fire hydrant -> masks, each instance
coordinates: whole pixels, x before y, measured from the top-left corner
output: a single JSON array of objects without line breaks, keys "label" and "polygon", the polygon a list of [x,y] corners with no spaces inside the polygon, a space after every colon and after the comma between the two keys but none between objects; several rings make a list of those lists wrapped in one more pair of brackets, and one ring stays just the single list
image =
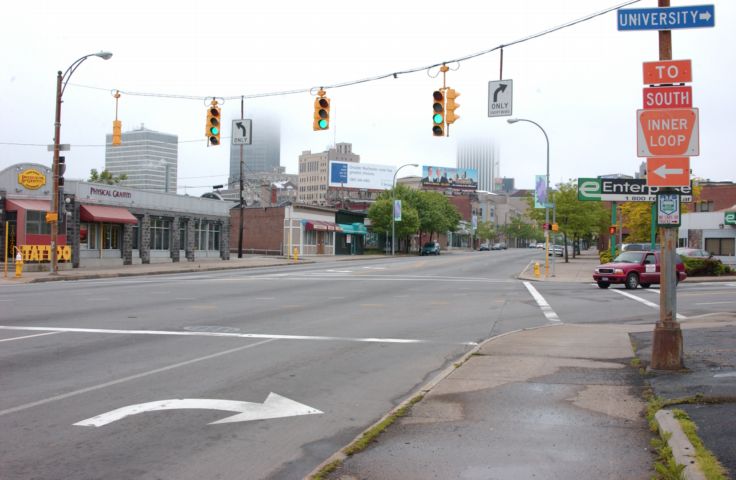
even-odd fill
[{"label": "fire hydrant", "polygon": [[534,273],[535,277],[539,278],[540,276],[540,266],[539,262],[535,262],[534,265]]},{"label": "fire hydrant", "polygon": [[293,249],[293,259],[296,261],[298,261],[298,249],[299,248],[295,247]]},{"label": "fire hydrant", "polygon": [[23,257],[20,251],[18,251],[15,258],[15,277],[19,279],[22,275],[23,265]]}]

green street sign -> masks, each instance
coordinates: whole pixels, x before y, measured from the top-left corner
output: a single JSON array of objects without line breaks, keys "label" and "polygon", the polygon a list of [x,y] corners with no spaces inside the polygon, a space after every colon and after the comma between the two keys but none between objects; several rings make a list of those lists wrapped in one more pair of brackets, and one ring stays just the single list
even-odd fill
[{"label": "green street sign", "polygon": [[731,211],[729,212],[725,212],[725,216],[724,223],[726,225],[736,225],[736,211]]},{"label": "green street sign", "polygon": [[578,201],[601,201],[601,180],[597,178],[578,178]]}]

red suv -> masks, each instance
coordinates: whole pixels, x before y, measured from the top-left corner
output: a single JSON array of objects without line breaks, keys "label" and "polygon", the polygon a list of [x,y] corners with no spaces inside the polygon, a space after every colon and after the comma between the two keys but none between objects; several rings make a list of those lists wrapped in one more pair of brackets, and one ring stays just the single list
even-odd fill
[{"label": "red suv", "polygon": [[[660,284],[660,252],[640,251],[627,251],[617,256],[612,262],[596,267],[593,274],[593,278],[600,288],[606,289],[612,284],[625,284],[626,289],[635,289],[639,284],[643,288],[647,288],[652,284]],[[676,266],[677,276],[677,282],[685,280],[686,276],[684,265],[678,258]]]}]

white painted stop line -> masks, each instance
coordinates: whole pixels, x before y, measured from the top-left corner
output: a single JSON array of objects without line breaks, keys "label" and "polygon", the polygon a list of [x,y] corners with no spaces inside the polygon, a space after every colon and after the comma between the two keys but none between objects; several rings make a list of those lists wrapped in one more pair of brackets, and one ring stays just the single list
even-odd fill
[{"label": "white painted stop line", "polygon": [[555,322],[559,322],[561,321],[558,316],[544,298],[534,287],[530,282],[524,281],[523,283],[541,309],[545,316],[549,321]]},{"label": "white painted stop line", "polygon": [[[617,293],[628,298],[632,299],[645,305],[654,308],[659,309],[660,305],[654,303],[634,295],[620,290],[615,289],[610,291],[612,291]],[[680,313],[676,314],[676,318],[680,320],[685,320],[688,318]]]}]

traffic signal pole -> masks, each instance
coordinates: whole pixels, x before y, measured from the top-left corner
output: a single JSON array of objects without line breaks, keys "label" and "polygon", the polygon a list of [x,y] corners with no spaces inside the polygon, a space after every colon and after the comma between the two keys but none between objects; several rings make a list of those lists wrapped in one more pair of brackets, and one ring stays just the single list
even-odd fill
[{"label": "traffic signal pole", "polygon": [[[662,246],[661,252],[660,303],[660,316],[653,333],[652,353],[650,366],[654,369],[671,370],[678,370],[683,368],[683,343],[682,332],[679,324],[676,320],[676,290],[677,282],[676,259],[676,245],[678,228],[673,227],[660,227],[660,235]],[[659,60],[672,60],[672,51],[671,30],[658,31],[659,37]],[[670,0],[658,0],[658,7],[670,7]]]}]

